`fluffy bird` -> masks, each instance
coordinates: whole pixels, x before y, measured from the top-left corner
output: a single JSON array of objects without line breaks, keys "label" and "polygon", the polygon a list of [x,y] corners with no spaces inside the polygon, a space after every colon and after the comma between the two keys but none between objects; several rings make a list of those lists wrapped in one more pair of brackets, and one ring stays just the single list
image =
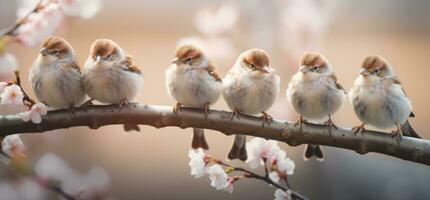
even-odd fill
[{"label": "fluffy bird", "polygon": [[[252,115],[261,113],[263,121],[261,125],[270,124],[271,118],[266,112],[273,104],[279,94],[280,86],[280,78],[276,73],[274,69],[270,66],[268,54],[264,51],[259,49],[251,49],[242,53],[237,59],[234,65],[223,80],[223,96],[229,107],[233,112],[232,119],[239,116],[240,113]],[[229,159],[239,159],[243,161],[247,160],[246,143],[246,136],[244,135],[236,134],[234,141],[228,156]]]},{"label": "fluffy bird", "polygon": [[365,131],[365,125],[368,124],[381,129],[386,129],[395,128],[394,135],[392,136],[397,136],[398,142],[401,138],[402,134],[406,136],[421,138],[414,130],[409,123],[408,118],[413,116],[411,103],[401,85],[400,79],[395,75],[391,66],[386,60],[379,56],[369,56],[364,58],[361,67],[360,75],[355,81],[349,94],[350,100],[353,105],[355,113],[362,123],[361,125],[353,128],[354,134]]},{"label": "fluffy bird", "polygon": [[49,36],[43,42],[39,55],[31,66],[29,79],[33,89],[38,99],[47,105],[56,109],[72,108],[75,106],[79,105],[84,101],[85,95],[85,91],[82,82],[80,69],[76,62],[76,58],[75,53],[71,45],[64,38],[53,36]]},{"label": "fluffy bird", "polygon": [[[300,131],[302,131],[302,124],[307,120],[323,121],[328,120],[324,123],[329,126],[329,134],[331,134],[331,127],[337,128],[333,122],[331,117],[341,106],[346,92],[337,80],[336,76],[332,71],[332,67],[326,58],[318,53],[308,52],[303,55],[300,62],[301,66],[296,74],[292,78],[286,91],[287,99],[294,109],[300,116],[300,117],[296,124],[300,126]],[[306,145],[304,155],[304,159],[307,160],[315,155],[319,161],[323,159],[323,152],[320,146],[316,145]]]},{"label": "fluffy bird", "polygon": [[[96,100],[103,103],[116,104],[121,108],[128,105],[130,101],[134,98],[143,85],[143,74],[141,70],[134,62],[131,56],[129,56],[115,41],[108,39],[97,39],[92,45],[90,49],[90,54],[87,59],[83,70],[83,82],[87,93],[91,100]],[[124,130],[128,131],[133,130],[139,131],[140,130],[138,126],[134,124],[124,124]]]},{"label": "fluffy bird", "polygon": [[[175,56],[165,74],[167,79],[165,81],[168,93],[171,97],[177,101],[176,105],[174,106],[173,111],[177,112],[181,110],[182,106],[201,108],[205,116],[208,114],[210,105],[214,104],[220,97],[222,89],[222,81],[215,71],[215,67],[210,61],[205,53],[196,46],[188,44],[185,44],[178,46],[175,52]],[[199,148],[210,149],[205,138],[203,129],[195,128],[193,130],[192,148],[195,149]]]}]

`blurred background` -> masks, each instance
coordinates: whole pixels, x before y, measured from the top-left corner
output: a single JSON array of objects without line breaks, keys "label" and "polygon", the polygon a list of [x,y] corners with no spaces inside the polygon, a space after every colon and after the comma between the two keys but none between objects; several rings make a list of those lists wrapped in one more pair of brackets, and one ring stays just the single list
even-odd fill
[{"label": "blurred background", "polygon": [[[377,54],[385,57],[394,68],[396,73],[402,80],[402,84],[413,104],[416,117],[410,122],[423,137],[430,138],[430,129],[426,124],[430,118],[429,99],[430,69],[427,60],[430,56],[430,0],[382,0],[378,1],[366,0],[359,1],[321,0],[239,0],[235,1],[195,0],[180,1],[164,0],[153,1],[103,0],[100,12],[94,17],[88,20],[67,19],[60,25],[55,34],[65,37],[72,45],[77,53],[79,64],[83,64],[88,55],[91,43],[98,38],[112,38],[134,57],[145,73],[145,85],[136,101],[147,104],[170,105],[176,103],[166,94],[164,82],[164,71],[169,65],[178,42],[190,41],[202,44],[217,66],[219,74],[224,75],[241,52],[250,48],[263,48],[269,53],[272,67],[276,69],[282,77],[281,94],[269,113],[278,119],[293,121],[298,117],[286,101],[285,92],[290,77],[297,71],[299,57],[306,51],[319,51],[328,58],[344,87],[350,88],[359,71],[361,60],[364,56]],[[100,166],[107,170],[112,179],[111,195],[117,199],[137,200],[149,199],[273,199],[274,189],[261,182],[248,180],[238,182],[232,195],[210,187],[208,178],[194,179],[189,173],[187,153],[190,147],[192,129],[141,127],[141,133],[124,133],[121,126],[108,126],[95,130],[81,127],[36,134],[23,134],[27,157],[34,161],[47,152],[52,152],[60,156],[78,170],[86,171],[92,166]],[[311,160],[305,163],[302,158],[303,146],[293,148],[283,144],[279,144],[296,163],[295,173],[289,178],[292,187],[311,199],[430,199],[429,181],[430,177],[430,167],[372,153],[363,156],[348,150],[325,147],[326,158],[324,162]],[[23,80],[28,80],[28,69],[38,53],[39,46],[29,47],[14,43],[6,49],[17,57]],[[211,148],[208,153],[224,159],[234,138],[208,130],[207,138]],[[9,28],[16,20],[17,0],[0,0],[0,29]],[[336,125],[343,127],[351,127],[359,124],[350,104],[346,101],[334,118]],[[224,101],[220,99],[213,109],[229,109]],[[24,81],[24,87],[31,92],[28,82]],[[242,163],[233,162],[236,166]]]}]

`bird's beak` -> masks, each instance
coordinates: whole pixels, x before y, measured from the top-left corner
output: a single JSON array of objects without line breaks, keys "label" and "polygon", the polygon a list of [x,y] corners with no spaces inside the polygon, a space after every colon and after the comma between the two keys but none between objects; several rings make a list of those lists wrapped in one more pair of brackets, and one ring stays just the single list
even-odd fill
[{"label": "bird's beak", "polygon": [[96,58],[96,63],[100,63],[101,59],[100,55],[99,54]]},{"label": "bird's beak", "polygon": [[47,48],[42,48],[40,51],[40,53],[44,56],[48,55],[48,53],[49,53]]},{"label": "bird's beak", "polygon": [[366,77],[367,76],[371,75],[370,74],[370,72],[366,69],[362,69],[360,72],[361,75]]},{"label": "bird's beak", "polygon": [[179,63],[179,59],[176,57],[170,62],[173,64],[178,64]]},{"label": "bird's beak", "polygon": [[270,71],[269,67],[267,66],[261,68],[258,70],[264,73],[269,73]]}]

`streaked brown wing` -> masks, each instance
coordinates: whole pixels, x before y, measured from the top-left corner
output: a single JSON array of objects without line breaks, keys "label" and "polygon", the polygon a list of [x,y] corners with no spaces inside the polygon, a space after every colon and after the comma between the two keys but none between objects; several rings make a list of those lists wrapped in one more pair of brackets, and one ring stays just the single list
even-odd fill
[{"label": "streaked brown wing", "polygon": [[215,67],[212,63],[209,63],[208,67],[206,68],[209,74],[217,81],[222,81],[222,79],[220,77],[215,71],[216,68]]},{"label": "streaked brown wing", "polygon": [[140,68],[141,67],[139,67],[133,62],[133,58],[130,56],[126,56],[125,61],[124,59],[123,63],[125,66],[126,67],[125,70],[139,74],[142,74],[142,72]]},{"label": "streaked brown wing", "polygon": [[80,73],[81,73],[79,65],[78,66],[76,62],[74,62],[69,66],[75,69]]},{"label": "streaked brown wing", "polygon": [[343,86],[338,82],[337,77],[335,74],[336,73],[331,73],[333,74],[330,74],[329,78],[334,82],[337,89],[344,91],[345,95],[347,93]]}]

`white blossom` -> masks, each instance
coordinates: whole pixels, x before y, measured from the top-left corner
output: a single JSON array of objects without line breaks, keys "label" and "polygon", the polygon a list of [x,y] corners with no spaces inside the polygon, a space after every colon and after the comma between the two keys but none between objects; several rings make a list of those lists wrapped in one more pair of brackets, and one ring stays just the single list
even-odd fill
[{"label": "white blossom", "polygon": [[1,105],[5,105],[11,107],[19,107],[23,105],[23,101],[24,95],[20,87],[19,86],[14,84],[15,85],[11,85],[4,88],[3,91],[0,95],[1,101],[0,100]]},{"label": "white blossom", "polygon": [[228,179],[228,175],[220,165],[214,164],[206,169],[206,173],[210,174],[209,175],[209,178],[211,182],[211,186],[216,188],[217,190],[221,190],[226,188],[227,187]]},{"label": "white blossom", "polygon": [[30,179],[20,179],[15,181],[1,182],[0,185],[0,195],[1,199],[8,200],[43,200],[47,198],[46,193],[42,187],[36,182]]},{"label": "white blossom", "polygon": [[2,151],[6,154],[10,156],[14,154],[22,154],[25,148],[23,143],[21,139],[19,134],[14,134],[16,135],[10,135],[5,137],[1,143],[2,149]]},{"label": "white blossom", "polygon": [[84,176],[83,176],[80,188],[79,197],[82,199],[96,199],[96,197],[105,194],[108,190],[110,186],[111,180],[111,178],[109,174],[103,169],[99,167],[94,167]]},{"label": "white blossom", "polygon": [[34,46],[38,44],[46,37],[52,34],[61,22],[63,15],[60,9],[60,5],[57,3],[51,3],[38,12],[31,14],[23,25],[19,27],[17,36],[16,37],[17,41],[25,45]]},{"label": "white blossom", "polygon": [[[5,52],[1,53],[0,51],[0,81],[9,81],[13,80],[14,76],[14,71],[16,71],[18,66],[17,61],[14,55],[10,53]],[[0,94],[1,92],[2,91],[0,87]]]},{"label": "white blossom", "polygon": [[8,85],[8,83],[6,82],[0,82],[0,95]]},{"label": "white blossom", "polygon": [[280,179],[279,175],[277,171],[273,171],[269,173],[269,177],[273,182],[278,183],[279,183]]},{"label": "white blossom", "polygon": [[91,18],[97,14],[100,10],[101,9],[102,1],[100,0],[63,0],[62,4],[62,8],[66,14],[70,16],[79,17],[85,19]]},{"label": "white blossom", "polygon": [[48,153],[44,155],[36,162],[35,167],[35,173],[40,177],[49,180],[57,181],[62,182],[69,180],[70,178],[75,176],[75,173],[70,167],[63,159],[56,155],[51,153]]},{"label": "white blossom", "polygon": [[291,198],[291,191],[289,190],[288,189],[285,193],[283,190],[279,189],[278,188],[275,192],[274,197],[275,195],[275,199],[273,200],[290,200]]},{"label": "white blossom", "polygon": [[276,160],[277,165],[278,167],[278,171],[279,171],[288,175],[292,175],[294,173],[295,165],[294,161],[289,158],[286,156],[286,152],[282,150],[281,149],[278,153]]},{"label": "white blossom", "polygon": [[279,152],[281,151],[276,141],[271,140],[267,140],[260,138],[255,138],[248,142],[246,146],[248,155],[248,160],[245,162],[249,163],[250,167],[254,169],[260,166],[264,166],[263,158],[270,162],[274,160],[278,155]]},{"label": "white blossom", "polygon": [[188,155],[189,159],[190,157],[189,165],[191,169],[191,175],[195,177],[195,178],[199,178],[203,176],[205,172],[205,167],[206,165],[204,159],[205,155],[204,151],[200,148],[196,150],[189,150]]},{"label": "white blossom", "polygon": [[47,114],[47,108],[45,104],[41,103],[35,103],[30,110],[22,113],[21,117],[23,121],[27,121],[31,120],[34,123],[41,123],[42,119],[42,116]]},{"label": "white blossom", "polygon": [[194,23],[196,27],[201,33],[209,35],[217,35],[225,33],[233,29],[236,23],[239,16],[239,12],[237,8],[233,4],[229,3],[224,3],[218,8],[204,7],[197,11],[194,17]]}]

